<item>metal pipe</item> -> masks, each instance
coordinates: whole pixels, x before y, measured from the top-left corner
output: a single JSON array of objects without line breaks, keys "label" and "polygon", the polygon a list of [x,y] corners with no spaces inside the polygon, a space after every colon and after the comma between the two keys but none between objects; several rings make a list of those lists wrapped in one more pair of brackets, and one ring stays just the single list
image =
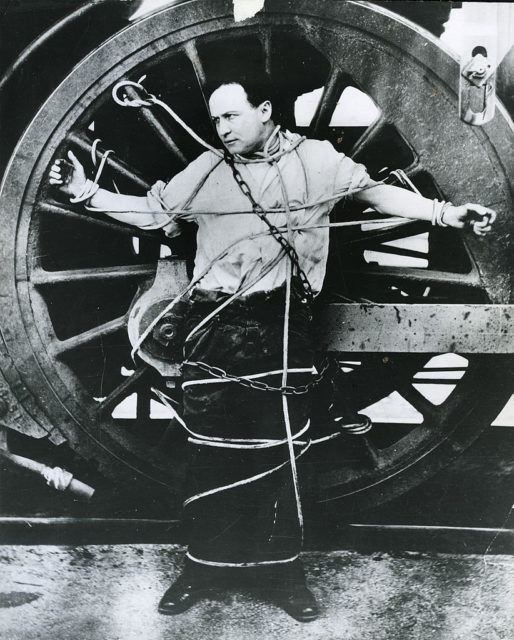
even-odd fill
[{"label": "metal pipe", "polygon": [[52,468],[34,460],[14,454],[5,449],[0,448],[0,455],[17,465],[23,468],[37,473],[44,477],[48,485],[61,491],[68,490],[82,497],[89,499],[93,496],[95,490],[86,484],[78,480],[74,479],[72,474],[65,470],[59,467]]}]

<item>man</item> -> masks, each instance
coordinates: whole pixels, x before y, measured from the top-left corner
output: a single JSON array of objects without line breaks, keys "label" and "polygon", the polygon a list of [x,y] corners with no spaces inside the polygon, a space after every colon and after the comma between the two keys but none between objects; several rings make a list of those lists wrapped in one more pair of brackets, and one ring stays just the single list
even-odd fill
[{"label": "man", "polygon": [[470,225],[479,236],[489,232],[496,213],[480,205],[437,203],[404,189],[372,181],[364,167],[334,150],[330,143],[305,139],[275,127],[269,89],[264,81],[235,76],[218,82],[210,93],[209,108],[217,133],[226,150],[225,156],[207,150],[167,184],[158,181],[145,197],[110,193],[87,181],[82,166],[70,151],[73,170],[65,177],[59,160],[53,165],[49,180],[72,198],[117,219],[144,228],[163,228],[168,235],[180,234],[181,215],[198,223],[194,278],[198,281],[190,297],[184,351],[184,421],[189,434],[190,454],[188,493],[184,511],[189,533],[189,546],[183,573],[162,597],[158,610],[169,615],[187,610],[201,595],[221,585],[221,576],[239,569],[254,570],[256,578],[265,583],[273,599],[297,620],[308,621],[318,617],[318,605],[306,585],[300,558],[303,524],[296,461],[309,448],[309,385],[313,371],[313,352],[309,331],[311,301],[322,287],[328,251],[328,213],[336,201],[348,195],[384,214],[420,219],[459,229]]}]

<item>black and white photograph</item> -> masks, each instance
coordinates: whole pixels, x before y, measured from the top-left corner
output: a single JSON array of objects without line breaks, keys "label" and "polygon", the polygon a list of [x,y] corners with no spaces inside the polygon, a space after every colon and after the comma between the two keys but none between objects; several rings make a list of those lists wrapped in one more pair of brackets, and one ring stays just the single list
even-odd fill
[{"label": "black and white photograph", "polygon": [[0,0],[0,638],[9,640],[514,640],[514,3],[508,2],[309,0]]}]

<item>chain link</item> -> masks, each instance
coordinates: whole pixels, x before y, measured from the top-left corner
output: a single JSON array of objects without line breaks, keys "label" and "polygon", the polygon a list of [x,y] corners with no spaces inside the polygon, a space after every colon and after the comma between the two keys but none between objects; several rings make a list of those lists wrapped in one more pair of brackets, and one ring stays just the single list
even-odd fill
[{"label": "chain link", "polygon": [[185,361],[183,364],[196,367],[203,371],[210,374],[215,378],[222,379],[240,384],[242,386],[256,390],[274,392],[279,392],[285,395],[302,395],[307,393],[321,382],[325,376],[331,365],[329,360],[325,359],[322,364],[321,372],[307,384],[297,386],[285,385],[279,387],[270,385],[264,382],[231,374],[219,367],[216,367],[200,361]]},{"label": "chain link", "polygon": [[[269,221],[263,208],[254,198],[250,188],[235,165],[233,156],[225,151],[225,160],[231,169],[235,180],[242,192],[249,200],[255,213],[269,228],[272,236],[281,246],[293,264],[304,289],[304,294],[310,304],[314,301],[314,295],[309,280],[299,264],[299,258],[295,249],[286,239],[278,228]],[[278,392],[285,395],[302,395],[307,393],[321,382],[330,367],[330,362],[326,359],[323,363],[320,373],[309,383],[295,387],[291,385],[273,386],[261,381],[230,374],[221,368],[209,365],[203,362],[193,362],[187,361],[183,363],[196,367],[217,378],[235,382],[245,387],[261,391]]]},{"label": "chain link", "polygon": [[268,227],[270,229],[272,237],[280,244],[292,262],[296,269],[297,275],[301,282],[308,302],[312,303],[314,299],[314,295],[309,280],[299,264],[299,258],[295,249],[286,239],[278,228],[269,221],[263,208],[254,198],[249,186],[245,181],[236,166],[232,155],[227,152],[225,154],[225,160],[231,169],[235,180],[244,195],[250,200],[253,210]]}]

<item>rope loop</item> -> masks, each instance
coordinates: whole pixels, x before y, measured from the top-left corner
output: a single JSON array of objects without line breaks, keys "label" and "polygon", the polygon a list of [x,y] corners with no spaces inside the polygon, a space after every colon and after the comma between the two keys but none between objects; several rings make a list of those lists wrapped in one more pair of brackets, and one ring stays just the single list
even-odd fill
[{"label": "rope loop", "polygon": [[[148,92],[141,83],[147,76],[143,76],[136,82],[124,79],[117,83],[112,90],[112,98],[119,106],[128,107],[139,108],[144,106],[149,107],[155,103],[156,97]],[[122,100],[118,94],[120,90],[127,86],[131,86],[136,88],[148,96],[146,99],[140,98],[130,98],[125,94]]]}]

